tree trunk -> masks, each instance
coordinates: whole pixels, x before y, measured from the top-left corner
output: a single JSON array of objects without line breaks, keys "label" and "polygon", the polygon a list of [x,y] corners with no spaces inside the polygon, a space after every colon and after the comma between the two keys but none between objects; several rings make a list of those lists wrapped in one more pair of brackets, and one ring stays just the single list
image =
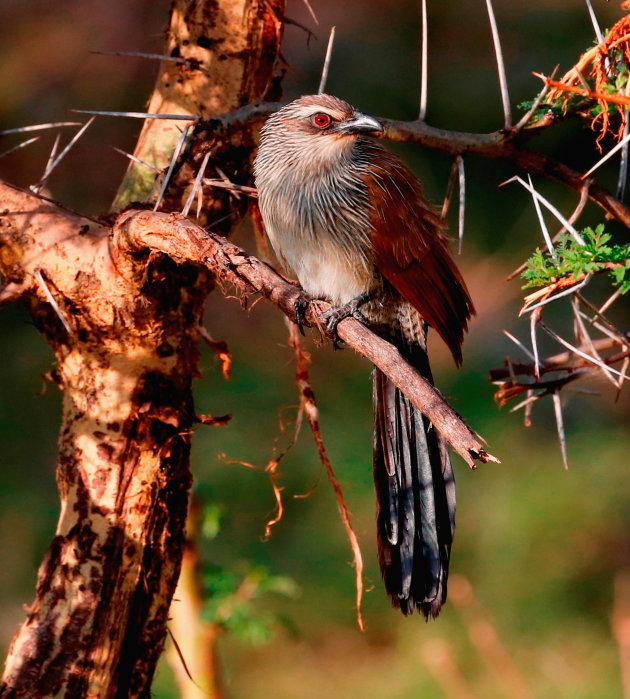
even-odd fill
[{"label": "tree trunk", "polygon": [[[148,697],[157,660],[164,644],[168,611],[180,570],[190,479],[189,459],[191,432],[195,417],[191,391],[192,378],[197,375],[198,333],[205,298],[214,284],[208,271],[195,265],[179,265],[164,254],[132,251],[112,240],[108,230],[96,222],[70,213],[3,184],[0,188],[0,271],[6,284],[1,300],[22,299],[28,306],[36,324],[56,352],[55,378],[65,395],[56,474],[62,506],[56,533],[38,575],[36,598],[11,646],[0,691],[0,698],[37,697]],[[166,80],[187,99],[176,110],[201,111],[206,118],[266,96],[281,37],[282,0],[223,0],[200,2],[177,0],[173,3],[167,50],[185,55],[191,45],[201,49],[202,70],[170,63],[160,73],[156,94],[168,89]],[[250,137],[238,141],[239,162],[232,152],[231,173],[247,180],[253,144]],[[229,199],[206,197],[209,209],[230,207]],[[142,144],[152,145],[154,121],[144,127]],[[130,178],[120,192],[139,191]],[[178,99],[163,102],[168,112]]]}]

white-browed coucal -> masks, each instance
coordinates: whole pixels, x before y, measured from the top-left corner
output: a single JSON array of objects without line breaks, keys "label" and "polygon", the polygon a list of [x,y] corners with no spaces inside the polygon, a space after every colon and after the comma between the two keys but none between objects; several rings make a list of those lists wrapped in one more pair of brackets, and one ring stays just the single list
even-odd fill
[{"label": "white-browed coucal", "polygon": [[[307,294],[327,300],[337,307],[327,317],[332,326],[346,313],[360,314],[373,330],[396,345],[403,356],[427,378],[432,380],[427,354],[427,325],[444,339],[458,365],[462,362],[461,346],[473,306],[464,282],[451,256],[443,222],[424,197],[419,181],[401,160],[365,136],[383,131],[379,120],[359,112],[340,98],[322,94],[301,97],[273,114],[264,125],[254,166],[260,209],[267,232],[279,260],[294,272]],[[393,604],[409,615],[417,608],[427,617],[436,617],[446,598],[446,587],[455,516],[455,485],[445,440],[383,373],[374,369],[374,475],[377,499],[377,539],[381,572]]]}]

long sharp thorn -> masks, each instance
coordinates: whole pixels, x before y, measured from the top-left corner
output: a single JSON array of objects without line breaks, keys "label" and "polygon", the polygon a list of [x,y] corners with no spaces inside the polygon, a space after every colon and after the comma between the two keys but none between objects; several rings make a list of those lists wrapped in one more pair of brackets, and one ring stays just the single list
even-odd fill
[{"label": "long sharp thorn", "polygon": [[612,373],[621,376],[620,372],[607,365],[603,362],[582,351],[565,340],[552,330],[542,321],[540,321],[541,327],[552,337],[558,342],[577,355],[600,368],[606,369]]},{"label": "long sharp thorn", "polygon": [[[627,141],[621,150],[620,167],[616,194],[618,199],[623,201],[625,193],[628,169],[628,149],[629,145]],[[626,109],[623,113],[624,123],[623,138],[626,138],[630,133],[630,115]],[[624,90],[625,96],[630,96],[630,81],[629,79]]]},{"label": "long sharp thorn", "polygon": [[604,313],[619,297],[621,295],[622,291],[621,287],[615,291],[604,303],[598,310],[598,314],[600,315]]},{"label": "long sharp thorn", "polygon": [[38,192],[45,188],[50,173],[56,156],[60,140],[60,134],[58,133],[55,138],[43,175],[39,183],[34,187],[32,191],[38,190]]},{"label": "long sharp thorn", "polygon": [[303,0],[305,5],[311,16],[314,22],[318,25],[319,25],[319,21],[309,1],[310,0]]},{"label": "long sharp thorn", "polygon": [[43,186],[42,182],[46,180],[67,154],[70,150],[78,141],[86,130],[94,121],[95,117],[93,116],[81,127],[70,141],[48,166],[43,179],[35,186],[40,190]]},{"label": "long sharp thorn", "polygon": [[459,154],[456,159],[458,170],[459,196],[458,230],[458,253],[461,254],[463,245],[464,233],[465,202],[466,200],[466,185],[464,163],[463,157]]},{"label": "long sharp thorn", "polygon": [[326,84],[327,83],[330,65],[336,30],[335,25],[331,29],[325,58],[318,91],[318,95],[325,92]]},{"label": "long sharp thorn", "polygon": [[536,325],[540,317],[540,313],[531,313],[530,320],[530,331],[534,361],[534,372],[536,378],[540,378],[540,366],[536,330]]},{"label": "long sharp thorn", "polygon": [[[593,356],[600,360],[604,364],[603,360],[594,345],[591,337],[582,319],[580,312],[579,300],[574,297],[571,302],[578,333],[576,333],[578,340],[582,345],[586,344]],[[608,369],[602,367],[602,370],[610,382],[616,387],[618,386],[618,382],[614,378]]]},{"label": "long sharp thorn", "polygon": [[200,186],[211,152],[209,150],[204,156],[202,163],[195,179],[194,183],[184,207],[182,211],[182,216],[188,216],[189,211],[195,197],[196,193]]},{"label": "long sharp thorn", "polygon": [[166,174],[153,210],[156,212],[161,202],[167,187],[173,170],[189,131],[191,125],[188,123],[182,131],[175,148]]},{"label": "long sharp thorn", "polygon": [[159,174],[159,170],[151,164],[140,158],[117,147],[112,146],[113,150],[114,150],[129,159],[150,170],[156,174]]},{"label": "long sharp thorn", "polygon": [[586,0],[586,3],[590,17],[594,30],[598,43],[602,44],[604,39],[603,34],[600,27],[590,0]]},{"label": "long sharp thorn", "polygon": [[157,119],[191,121],[198,121],[200,117],[189,115],[167,114],[136,112],[103,111],[93,110],[88,110],[70,109],[69,112],[94,115],[137,118],[146,119]]},{"label": "long sharp thorn", "polygon": [[41,288],[50,304],[64,326],[69,335],[73,335],[74,331],[65,316],[51,292],[43,277],[41,270],[36,270],[35,276]]},{"label": "long sharp thorn", "polygon": [[421,0],[421,70],[420,97],[419,120],[424,121],[426,117],[427,103],[428,67],[428,32],[427,9],[427,0]]},{"label": "long sharp thorn", "polygon": [[536,361],[536,357],[532,353],[523,343],[510,333],[506,330],[503,330],[504,335],[507,337],[523,350],[523,351],[532,361]]},{"label": "long sharp thorn", "polygon": [[37,141],[41,137],[36,136],[20,143],[0,153],[0,158],[2,158],[9,154],[27,146]]},{"label": "long sharp thorn", "polygon": [[591,167],[586,173],[582,175],[582,179],[585,179],[618,151],[624,147],[630,140],[630,133],[624,136],[621,141],[617,144],[604,156]]},{"label": "long sharp thorn", "polygon": [[495,52],[504,114],[504,126],[505,130],[511,129],[512,124],[510,103],[504,62],[500,40],[494,12],[492,4],[492,0],[486,0],[487,9]]},{"label": "long sharp thorn", "polygon": [[585,241],[568,220],[560,213],[558,209],[532,187],[531,187],[523,180],[519,176],[515,176],[502,184],[507,184],[514,181],[517,181],[545,206],[560,222],[571,234],[579,245],[585,245]]},{"label": "long sharp thorn", "polygon": [[177,57],[159,54],[129,51],[112,51],[94,50],[89,52],[92,54],[109,56],[132,57],[137,57],[157,60],[174,62],[179,64],[183,64],[187,62],[187,59],[181,57]]},{"label": "long sharp thorn", "polygon": [[27,132],[51,129],[61,127],[81,125],[81,122],[50,122],[52,123],[47,123],[14,128],[4,130],[0,131],[0,136],[10,134]]},{"label": "long sharp thorn", "polygon": [[532,193],[532,197],[542,234],[549,252],[553,260],[556,260],[557,258],[552,240],[544,220],[538,199],[533,193],[534,189],[531,177],[528,172],[528,180]]},{"label": "long sharp thorn", "polygon": [[563,422],[562,408],[560,396],[557,392],[553,392],[552,397],[554,405],[554,410],[558,435],[562,457],[564,469],[568,471],[569,467],[567,456],[566,439]]}]

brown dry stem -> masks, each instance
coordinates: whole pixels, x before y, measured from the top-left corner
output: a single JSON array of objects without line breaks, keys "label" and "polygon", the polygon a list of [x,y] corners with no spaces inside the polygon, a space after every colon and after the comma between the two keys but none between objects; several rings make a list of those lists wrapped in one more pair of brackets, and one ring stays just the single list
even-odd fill
[{"label": "brown dry stem", "polygon": [[352,524],[350,511],[346,503],[342,487],[337,478],[326,449],[319,421],[319,412],[314,392],[311,386],[308,368],[309,358],[302,348],[300,333],[297,325],[289,321],[289,341],[294,350],[296,362],[296,382],[300,397],[300,405],[309,425],[317,450],[320,461],[334,490],[340,517],[346,531],[353,555],[353,563],[355,571],[357,622],[361,632],[365,630],[362,612],[363,582],[363,561],[360,546]]}]

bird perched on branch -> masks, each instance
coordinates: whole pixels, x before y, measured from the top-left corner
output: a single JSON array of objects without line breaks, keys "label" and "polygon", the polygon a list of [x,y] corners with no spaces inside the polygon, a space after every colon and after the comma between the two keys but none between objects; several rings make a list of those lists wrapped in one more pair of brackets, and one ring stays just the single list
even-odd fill
[{"label": "bird perched on branch", "polygon": [[[383,130],[381,123],[334,96],[321,94],[301,97],[273,114],[264,125],[254,166],[259,205],[268,236],[280,262],[294,271],[307,294],[332,302],[334,307],[323,316],[332,334],[341,319],[353,314],[398,347],[404,358],[432,382],[427,353],[427,326],[431,327],[445,340],[458,366],[462,361],[461,346],[473,306],[464,282],[450,254],[443,222],[424,197],[419,181],[401,160],[367,137]],[[382,371],[374,368],[374,472],[377,500],[377,540],[381,573],[393,604],[408,615],[418,608],[426,618],[437,616],[446,598],[446,586],[455,515],[455,485],[445,440]]]}]

